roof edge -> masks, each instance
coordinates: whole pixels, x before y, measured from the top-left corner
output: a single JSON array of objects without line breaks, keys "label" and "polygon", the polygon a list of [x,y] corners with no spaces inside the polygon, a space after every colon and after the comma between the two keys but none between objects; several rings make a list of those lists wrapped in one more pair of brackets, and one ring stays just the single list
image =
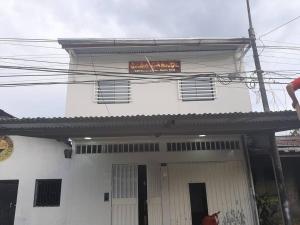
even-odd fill
[{"label": "roof edge", "polygon": [[242,37],[243,38],[173,38],[151,39],[138,39],[131,38],[133,39],[123,38],[125,39],[119,38],[116,39],[112,38],[64,38],[58,39],[58,43],[62,46],[63,49],[73,49],[77,48],[106,47],[106,48],[111,47],[131,47],[135,46],[137,47],[154,46],[177,45],[229,45],[227,44],[240,46],[241,45],[248,45],[251,39]]}]

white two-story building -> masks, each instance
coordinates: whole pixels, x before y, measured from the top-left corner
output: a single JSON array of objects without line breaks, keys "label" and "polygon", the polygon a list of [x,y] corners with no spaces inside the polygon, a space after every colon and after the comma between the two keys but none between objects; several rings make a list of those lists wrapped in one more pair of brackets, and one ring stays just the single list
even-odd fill
[{"label": "white two-story building", "polygon": [[60,39],[59,43],[70,54],[70,60],[65,118],[0,119],[0,135],[7,139],[4,150],[11,148],[0,163],[0,197],[8,189],[12,190],[6,200],[2,202],[3,208],[1,225],[196,225],[200,225],[203,216],[220,211],[220,225],[253,225],[257,223],[256,208],[253,198],[252,178],[248,166],[245,141],[243,135],[249,131],[255,132],[254,121],[257,115],[251,113],[251,105],[244,71],[243,58],[250,41],[244,38],[230,39],[192,39],[137,40],[125,39]]}]

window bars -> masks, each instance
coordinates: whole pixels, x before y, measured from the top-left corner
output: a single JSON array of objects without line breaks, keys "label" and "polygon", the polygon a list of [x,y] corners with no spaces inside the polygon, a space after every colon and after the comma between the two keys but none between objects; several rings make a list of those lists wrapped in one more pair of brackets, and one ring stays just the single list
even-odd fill
[{"label": "window bars", "polygon": [[125,103],[129,103],[131,95],[130,94],[130,81],[128,80],[100,80],[95,82],[95,101],[99,104],[110,104]]},{"label": "window bars", "polygon": [[209,76],[205,76],[207,77],[199,77],[184,79],[179,81],[180,96],[179,96],[182,101],[210,101],[215,99],[216,97],[215,84],[214,78]]}]

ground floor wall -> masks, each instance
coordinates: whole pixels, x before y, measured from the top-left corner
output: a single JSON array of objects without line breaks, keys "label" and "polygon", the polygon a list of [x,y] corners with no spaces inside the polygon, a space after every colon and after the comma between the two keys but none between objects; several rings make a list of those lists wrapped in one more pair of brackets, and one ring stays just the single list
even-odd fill
[{"label": "ground floor wall", "polygon": [[[250,184],[240,138],[239,136],[191,137],[148,137],[95,139],[88,141],[82,139],[73,140],[73,154],[71,159],[65,159],[63,152],[68,146],[60,142],[44,139],[12,136],[15,147],[11,157],[0,163],[0,180],[19,180],[15,220],[15,225],[37,225],[41,224],[78,225],[86,224],[93,225],[132,225],[139,224],[138,209],[138,166],[142,165],[146,166],[147,176],[147,209],[149,225],[192,225],[191,200],[189,185],[194,183],[205,184],[208,214],[219,212],[221,224],[229,225],[250,225],[255,224],[254,210],[251,206]],[[34,207],[36,179],[62,179],[60,205],[55,207]],[[128,144],[128,152],[124,143],[132,143],[132,149]],[[79,151],[77,146],[81,146]]]}]

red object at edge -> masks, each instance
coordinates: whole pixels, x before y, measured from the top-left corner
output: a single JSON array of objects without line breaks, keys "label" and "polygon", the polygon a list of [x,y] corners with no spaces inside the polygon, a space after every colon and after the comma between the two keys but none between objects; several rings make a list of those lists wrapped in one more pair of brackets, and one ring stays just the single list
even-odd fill
[{"label": "red object at edge", "polygon": [[300,89],[300,77],[295,79],[291,82],[294,92],[295,91],[297,90]]},{"label": "red object at edge", "polygon": [[219,223],[218,214],[221,212],[216,212],[218,213],[215,213],[211,215],[205,216],[202,221],[202,225],[218,225]]}]

